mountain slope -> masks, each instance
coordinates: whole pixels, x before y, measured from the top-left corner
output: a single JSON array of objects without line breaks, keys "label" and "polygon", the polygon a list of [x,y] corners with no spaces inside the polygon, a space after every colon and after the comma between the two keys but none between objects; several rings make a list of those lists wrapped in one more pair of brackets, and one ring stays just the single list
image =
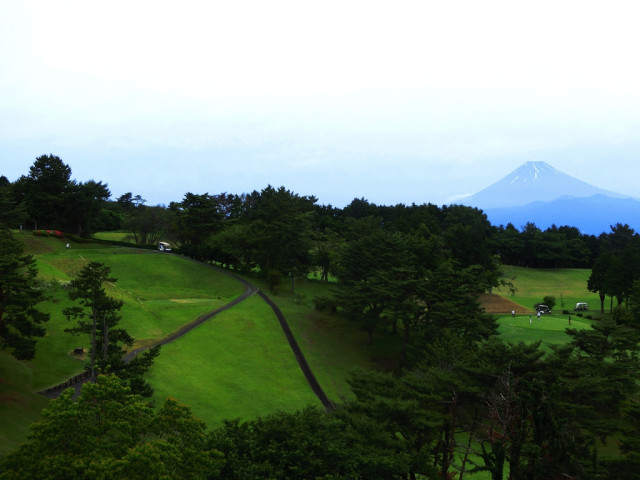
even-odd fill
[{"label": "mountain slope", "polygon": [[610,227],[618,223],[627,224],[636,231],[640,232],[640,201],[630,198],[614,198],[602,195],[595,195],[590,197],[580,198],[567,196],[547,202],[535,202],[529,205],[503,208],[490,208],[484,210],[492,225],[505,225],[509,223],[520,229],[530,222],[535,224],[539,229],[544,230],[555,224],[557,226],[572,226],[577,228],[584,234],[597,235],[610,232]]},{"label": "mountain slope", "polygon": [[517,169],[497,182],[471,196],[464,199],[459,203],[484,209],[503,208],[527,205],[536,202],[549,202],[565,196],[583,198],[598,195],[614,198],[625,198],[625,196],[596,187],[557,170],[545,162],[526,162]]}]

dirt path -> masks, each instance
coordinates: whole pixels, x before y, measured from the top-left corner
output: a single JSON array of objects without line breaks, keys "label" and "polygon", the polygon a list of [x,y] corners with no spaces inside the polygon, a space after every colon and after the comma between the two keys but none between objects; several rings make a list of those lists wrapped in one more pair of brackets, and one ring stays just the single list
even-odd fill
[{"label": "dirt path", "polygon": [[[222,312],[229,309],[257,293],[271,308],[278,319],[300,368],[311,388],[325,408],[329,410],[334,409],[333,405],[317,381],[302,352],[283,314],[277,305],[262,291],[236,274],[215,266],[202,264],[219,271],[231,277],[242,284],[244,288],[244,292],[232,301],[212,311],[202,315],[192,322],[188,323],[166,337],[150,345],[132,350],[125,355],[124,361],[128,363],[139,354],[155,346],[167,344],[176,340],[195,328]],[[60,384],[40,392],[44,397],[55,398],[63,391],[73,386],[79,395],[82,384],[90,380],[86,371]],[[202,263],[189,258],[183,258],[198,263]]]}]

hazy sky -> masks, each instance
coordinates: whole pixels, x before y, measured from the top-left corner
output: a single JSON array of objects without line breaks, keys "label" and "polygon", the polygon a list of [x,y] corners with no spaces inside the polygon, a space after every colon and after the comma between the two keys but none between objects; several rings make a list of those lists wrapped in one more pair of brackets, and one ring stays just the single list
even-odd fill
[{"label": "hazy sky", "polygon": [[99,180],[108,183],[114,198],[129,191],[155,204],[181,200],[185,193],[241,193],[281,184],[301,195],[316,195],[321,203],[342,207],[358,196],[379,204],[412,203],[448,203],[457,195],[477,193],[529,160],[547,161],[555,168],[601,188],[637,196],[640,173],[640,35],[638,2],[540,1],[318,1],[109,1],[0,1],[0,172],[12,181],[26,173],[38,155],[53,153],[71,166],[76,181]]}]

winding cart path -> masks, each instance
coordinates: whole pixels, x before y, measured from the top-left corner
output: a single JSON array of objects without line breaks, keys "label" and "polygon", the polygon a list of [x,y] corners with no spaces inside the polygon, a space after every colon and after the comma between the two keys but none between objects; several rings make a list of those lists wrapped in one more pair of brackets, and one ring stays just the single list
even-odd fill
[{"label": "winding cart path", "polygon": [[[323,405],[326,410],[333,410],[333,405],[319,384],[297,342],[282,312],[273,300],[255,286],[236,274],[215,266],[201,263],[189,258],[183,257],[187,260],[202,264],[226,274],[242,284],[245,292],[230,302],[210,312],[204,314],[158,341],[146,346],[135,349],[127,353],[124,358],[125,362],[129,362],[139,354],[158,345],[165,345],[178,339],[205,322],[222,312],[229,309],[257,293],[270,307],[278,319],[296,359],[310,387]],[[83,373],[39,393],[50,398],[55,398],[64,390],[71,387],[75,388],[79,395],[82,384],[89,380],[87,373]]]}]

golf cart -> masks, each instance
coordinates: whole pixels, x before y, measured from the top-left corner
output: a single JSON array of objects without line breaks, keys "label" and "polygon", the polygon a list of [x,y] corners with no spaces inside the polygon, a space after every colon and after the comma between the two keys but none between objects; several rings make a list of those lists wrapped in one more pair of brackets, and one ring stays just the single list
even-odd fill
[{"label": "golf cart", "polygon": [[162,252],[169,252],[171,251],[171,247],[169,243],[160,241],[159,243],[158,241],[158,250]]},{"label": "golf cart", "polygon": [[535,307],[537,313],[544,314],[549,314],[551,313],[551,309],[546,305],[540,304]]}]

